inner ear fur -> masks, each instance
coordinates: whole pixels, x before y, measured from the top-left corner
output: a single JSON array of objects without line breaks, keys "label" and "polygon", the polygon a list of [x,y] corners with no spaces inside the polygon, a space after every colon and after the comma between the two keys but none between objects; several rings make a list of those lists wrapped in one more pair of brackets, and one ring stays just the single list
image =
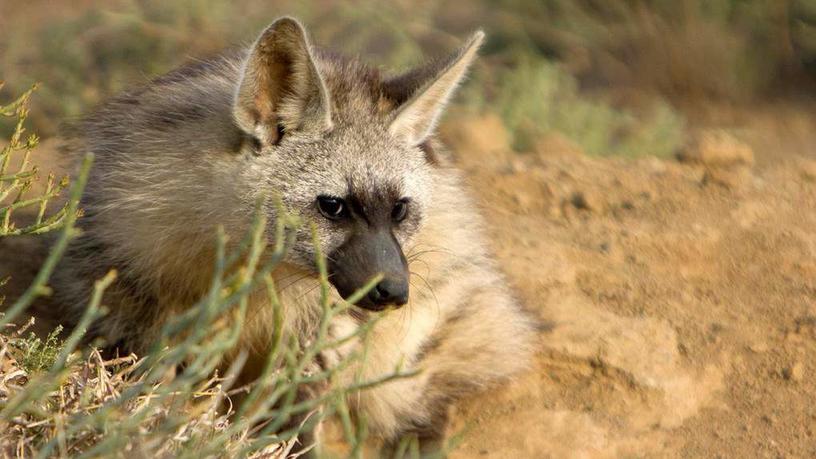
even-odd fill
[{"label": "inner ear fur", "polygon": [[293,18],[284,17],[275,21],[263,31],[252,47],[245,61],[239,86],[236,93],[233,113],[238,126],[247,133],[256,137],[264,144],[276,144],[282,132],[300,130],[318,133],[331,129],[331,114],[328,91],[315,63],[306,33],[302,25]]},{"label": "inner ear fur", "polygon": [[440,116],[458,86],[464,78],[484,39],[484,32],[478,31],[472,35],[460,49],[448,58],[412,70],[384,82],[383,89],[385,97],[394,102],[397,107],[392,114],[388,129],[391,134],[417,146],[423,144],[433,132]]}]

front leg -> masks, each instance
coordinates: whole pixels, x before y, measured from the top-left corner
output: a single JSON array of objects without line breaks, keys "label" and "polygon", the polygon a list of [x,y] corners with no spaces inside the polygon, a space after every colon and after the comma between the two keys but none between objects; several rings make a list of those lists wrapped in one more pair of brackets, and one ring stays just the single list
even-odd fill
[{"label": "front leg", "polygon": [[[300,457],[309,458],[318,458],[323,456],[320,454],[321,446],[321,436],[323,425],[323,416],[326,409],[321,405],[310,411],[293,415],[280,431],[286,431],[292,429],[299,429],[297,437],[297,445],[291,451]],[[308,384],[302,384],[298,387],[294,402],[294,405],[323,397],[329,390],[328,383],[324,381],[323,382]]]},{"label": "front leg", "polygon": [[408,434],[413,435],[420,441],[420,451],[423,457],[442,452],[452,403],[463,397],[496,385],[527,367],[530,361],[533,348],[534,330],[532,323],[500,285],[474,289],[458,309],[448,316],[425,343],[415,366],[427,379],[418,381],[419,393],[410,410],[403,410],[402,415],[411,421],[394,439]]}]

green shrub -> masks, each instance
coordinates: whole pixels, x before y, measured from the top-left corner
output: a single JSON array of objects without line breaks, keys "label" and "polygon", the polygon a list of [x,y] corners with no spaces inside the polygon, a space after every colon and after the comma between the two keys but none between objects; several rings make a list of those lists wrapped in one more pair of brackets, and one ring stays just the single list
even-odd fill
[{"label": "green shrub", "polygon": [[516,66],[499,74],[495,82],[496,88],[495,101],[486,102],[498,110],[512,135],[515,150],[524,151],[533,148],[537,140],[548,133],[557,132],[572,140],[589,154],[636,156],[647,154],[665,157],[676,152],[683,142],[684,133],[682,117],[664,102],[657,100],[641,115],[628,110],[614,107],[602,99],[580,94],[576,80],[558,65],[543,61],[532,61],[524,60]]},{"label": "green shrub", "polygon": [[43,340],[33,333],[30,334],[28,338],[19,342],[22,353],[19,363],[22,368],[28,373],[34,373],[48,369],[54,364],[58,356],[61,352],[64,344],[60,337],[63,327],[59,326]]}]

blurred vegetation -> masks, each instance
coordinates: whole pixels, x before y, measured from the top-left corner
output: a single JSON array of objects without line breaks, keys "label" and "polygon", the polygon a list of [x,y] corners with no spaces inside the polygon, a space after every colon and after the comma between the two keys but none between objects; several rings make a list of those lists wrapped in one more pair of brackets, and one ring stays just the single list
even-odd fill
[{"label": "blurred vegetation", "polygon": [[[396,1],[355,0],[298,2],[291,0],[184,0],[169,2],[159,0],[65,1],[21,2],[3,7],[8,11],[0,23],[0,76],[15,83],[6,89],[16,93],[36,80],[45,83],[32,118],[35,128],[46,136],[57,133],[57,120],[73,120],[115,92],[173,68],[193,57],[203,57],[252,40],[260,29],[279,14],[297,15],[310,27],[316,42],[354,54],[364,54],[392,69],[420,62],[424,55],[453,49],[467,32],[479,27],[486,28],[490,40],[475,75],[479,90],[467,91],[459,100],[469,108],[498,112],[508,124],[516,149],[528,149],[536,136],[555,129],[592,153],[637,155],[646,153],[662,155],[673,151],[683,137],[683,118],[672,105],[700,99],[745,102],[793,89],[807,91],[816,72],[816,0],[478,0],[456,3],[438,0]],[[640,97],[627,97],[626,89],[639,91]]]},{"label": "blurred vegetation", "polygon": [[628,109],[614,107],[601,99],[588,96],[580,93],[577,80],[558,65],[544,60],[520,62],[513,70],[504,70],[499,73],[500,87],[495,100],[484,106],[482,110],[496,109],[512,135],[513,147],[520,152],[534,149],[538,139],[551,132],[556,132],[576,142],[586,153],[598,155],[616,154],[626,156],[636,156],[646,153],[658,156],[672,155],[682,144],[684,120],[661,98],[650,103],[645,114],[639,115]]},{"label": "blurred vegetation", "polygon": [[[816,69],[816,2],[811,0],[544,0],[530,3],[524,14],[509,19],[513,26],[497,29],[498,38],[505,43],[520,43],[560,62],[586,87],[630,86],[656,90],[669,97],[700,97],[742,100],[765,95]],[[502,4],[520,5],[528,2],[502,0]]]}]

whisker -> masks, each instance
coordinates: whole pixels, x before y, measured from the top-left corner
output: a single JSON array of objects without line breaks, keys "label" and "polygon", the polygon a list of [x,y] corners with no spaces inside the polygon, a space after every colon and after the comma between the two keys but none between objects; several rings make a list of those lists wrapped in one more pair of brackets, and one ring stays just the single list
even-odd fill
[{"label": "whisker", "polygon": [[[398,324],[402,333],[400,340],[405,340],[410,332],[410,326],[413,312],[413,308],[407,307],[402,309],[400,312]],[[410,279],[409,284],[410,286]]]},{"label": "whisker", "polygon": [[278,279],[275,281],[279,283],[288,280],[294,277],[299,275],[301,276],[305,273],[303,273],[299,271],[295,271],[285,275]]},{"label": "whisker", "polygon": [[432,253],[437,253],[452,254],[454,253],[448,250],[447,250],[427,249],[429,250],[424,250],[407,255],[406,258],[409,259],[417,257],[425,254]]},{"label": "whisker", "polygon": [[418,277],[422,280],[426,287],[433,297],[436,304],[437,310],[438,311],[440,310],[438,298],[430,283],[426,280],[426,278],[419,274],[415,272],[411,271],[409,271],[410,275],[414,275]]},{"label": "whisker", "polygon": [[424,265],[427,272],[430,272],[430,265],[424,260],[420,259],[416,258],[418,259],[410,260],[409,259],[409,264],[412,263],[421,263]]},{"label": "whisker", "polygon": [[301,295],[297,298],[300,299],[301,299],[312,292],[316,289],[321,286],[320,282],[316,282],[314,286],[313,286],[307,290]]},{"label": "whisker", "polygon": [[297,279],[291,282],[285,286],[281,287],[278,292],[281,293],[285,290],[294,285],[305,279],[313,277],[309,274],[305,274],[303,275],[302,275]]},{"label": "whisker", "polygon": [[408,258],[428,253],[445,253],[451,255],[455,255],[455,253],[449,249],[439,246],[430,246],[421,245],[413,247],[409,252],[406,257]]}]

